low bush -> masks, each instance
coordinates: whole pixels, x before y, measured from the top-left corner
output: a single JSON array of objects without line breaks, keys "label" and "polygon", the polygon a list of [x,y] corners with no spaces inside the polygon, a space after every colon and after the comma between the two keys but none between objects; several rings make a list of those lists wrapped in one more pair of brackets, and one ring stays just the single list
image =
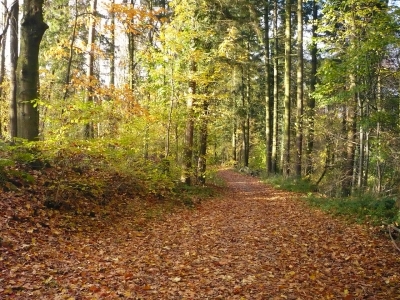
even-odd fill
[{"label": "low bush", "polygon": [[316,191],[316,186],[312,183],[310,181],[295,177],[286,178],[286,177],[279,175],[272,175],[274,176],[263,174],[262,176],[262,180],[266,183],[273,185],[276,188],[283,190],[294,192],[305,193],[312,192]]},{"label": "low bush", "polygon": [[343,216],[359,223],[368,223],[374,225],[388,224],[399,221],[399,209],[396,205],[396,199],[387,197],[383,198],[379,198],[373,195],[366,195],[349,198],[325,198],[312,195],[305,198],[307,203],[314,207],[316,207],[333,214]]}]

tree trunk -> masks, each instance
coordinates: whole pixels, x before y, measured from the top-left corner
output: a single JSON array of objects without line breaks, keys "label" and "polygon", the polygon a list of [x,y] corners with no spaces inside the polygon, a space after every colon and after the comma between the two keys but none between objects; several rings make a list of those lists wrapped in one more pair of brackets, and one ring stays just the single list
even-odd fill
[{"label": "tree trunk", "polygon": [[69,49],[69,54],[67,66],[66,76],[64,84],[65,85],[64,90],[63,100],[65,101],[67,99],[69,91],[70,85],[70,81],[72,64],[75,44],[75,41],[77,36],[78,16],[78,0],[75,0],[74,9],[74,19],[72,35],[71,37]]},{"label": "tree trunk", "polygon": [[[8,30],[9,24],[9,17],[8,12],[7,10],[3,12],[2,20],[3,24],[3,31],[0,38],[1,55],[0,60],[0,99],[4,98],[4,96],[3,85],[6,73],[5,63],[6,57],[6,35]],[[0,124],[0,137],[3,137],[3,125],[1,121]],[[4,6],[7,7],[7,1],[4,1]]]},{"label": "tree trunk", "polygon": [[38,98],[39,70],[39,47],[43,36],[48,27],[43,20],[43,0],[24,0],[24,15],[21,24],[20,54],[18,59],[17,70],[17,136],[32,141],[38,139],[39,133],[39,113],[36,104],[32,102]]},{"label": "tree trunk", "polygon": [[237,102],[235,88],[235,84],[237,69],[236,67],[233,68],[232,85],[232,90],[231,92],[233,96],[232,98],[233,104],[233,112],[232,123],[232,159],[234,163],[235,167],[237,165],[238,161],[237,148],[238,150],[238,132],[237,134],[238,128],[238,122],[236,114],[237,112]]},{"label": "tree trunk", "polygon": [[17,72],[18,50],[18,36],[19,28],[18,24],[19,8],[19,2],[15,1],[11,7],[10,14],[10,77],[10,103],[9,116],[10,120],[9,129],[11,139],[17,137]]},{"label": "tree trunk", "polygon": [[317,80],[317,45],[315,39],[317,37],[316,30],[317,32],[317,27],[316,23],[318,18],[318,8],[316,1],[318,1],[314,0],[312,4],[313,16],[312,35],[314,40],[311,45],[311,62],[310,85],[310,96],[308,100],[308,106],[307,117],[308,121],[307,136],[306,162],[306,176],[310,177],[313,171],[312,153],[314,146],[314,126],[315,104],[315,99],[313,94],[315,91]]},{"label": "tree trunk", "polygon": [[206,180],[206,158],[207,148],[208,126],[208,104],[207,100],[204,100],[203,106],[203,110],[201,119],[200,130],[200,139],[198,165],[198,182],[202,184],[205,184]]},{"label": "tree trunk", "polygon": [[[127,33],[128,37],[128,48],[129,72],[129,85],[132,91],[135,89],[135,73],[134,75],[135,67],[135,55],[136,49],[135,40],[135,36],[133,32],[129,32]],[[131,0],[129,4],[133,7],[131,8],[134,9],[135,1]],[[133,25],[135,21],[133,18],[132,21],[132,26],[135,26]]]},{"label": "tree trunk", "polygon": [[[362,124],[359,124],[359,141],[358,162],[357,183],[357,187],[360,191],[363,188],[364,180],[363,181],[365,169],[364,171],[365,161],[365,150],[366,146],[365,141],[366,134],[364,128]],[[359,117],[361,120],[364,116],[364,104],[361,98],[362,97],[358,97],[358,101]]]},{"label": "tree trunk", "polygon": [[242,83],[241,87],[242,105],[242,110],[244,115],[241,116],[242,137],[243,153],[243,165],[248,168],[249,162],[249,152],[250,154],[249,147],[250,147],[249,142],[249,126],[250,122],[249,109],[249,96],[250,91],[248,74],[245,74],[244,68],[242,68]]},{"label": "tree trunk", "polygon": [[296,163],[295,172],[297,177],[301,177],[302,164],[303,132],[303,94],[304,96],[303,81],[304,66],[303,57],[303,13],[302,0],[298,0],[297,3],[297,106],[296,129]]},{"label": "tree trunk", "polygon": [[[345,158],[343,173],[344,178],[342,185],[342,195],[345,197],[350,196],[352,191],[354,170],[355,154],[355,146],[356,126],[355,113],[356,99],[352,99],[354,100],[347,105],[345,128],[347,132],[346,146],[345,155],[344,160]],[[350,90],[355,90],[355,79],[354,75],[350,75]],[[357,96],[355,94],[354,98]]]},{"label": "tree trunk", "polygon": [[[88,44],[89,50],[88,48],[87,69],[87,78],[89,85],[86,93],[86,97],[85,101],[89,104],[92,104],[94,100],[93,95],[93,91],[92,84],[94,77],[94,62],[95,36],[96,18],[97,4],[97,0],[92,0],[91,7],[91,15],[89,32],[88,39]],[[94,138],[94,127],[93,122],[88,121],[84,128],[84,134],[85,138]]]},{"label": "tree trunk", "polygon": [[290,77],[291,69],[291,0],[286,0],[285,7],[285,59],[284,82],[284,117],[283,140],[283,171],[285,176],[288,176],[290,173],[290,147],[291,137],[290,130],[291,122],[290,118],[291,112],[291,100],[290,89],[291,81]]},{"label": "tree trunk", "polygon": [[233,119],[232,134],[232,159],[235,165],[237,165],[237,131],[237,127],[236,118]]},{"label": "tree trunk", "polygon": [[272,139],[271,162],[271,173],[278,173],[278,166],[277,162],[278,156],[278,109],[279,97],[278,93],[279,85],[278,64],[279,66],[278,51],[278,4],[276,0],[274,3],[274,17],[273,24],[274,46],[273,69],[273,100],[272,123]]},{"label": "tree trunk", "polygon": [[273,101],[271,97],[270,70],[270,54],[269,25],[269,1],[264,1],[264,21],[265,27],[264,40],[265,62],[265,108],[266,112],[265,119],[266,124],[265,125],[266,147],[266,167],[267,173],[270,173],[272,169],[272,132],[273,134],[272,125],[272,115]]},{"label": "tree trunk", "polygon": [[192,162],[193,148],[194,126],[194,97],[196,93],[196,82],[193,78],[197,70],[197,66],[196,62],[192,61],[191,64],[190,69],[192,77],[189,82],[189,94],[187,100],[187,116],[186,125],[185,142],[182,161],[183,161],[182,165],[181,182],[189,185],[191,184]]},{"label": "tree trunk", "polygon": [[115,14],[114,10],[115,0],[112,0],[112,4],[111,23],[111,38],[110,53],[111,51],[110,60],[110,81],[109,83],[110,87],[114,87],[115,85]]},{"label": "tree trunk", "polygon": [[166,135],[165,154],[165,158],[168,158],[170,151],[171,130],[172,120],[172,116],[174,105],[175,89],[174,78],[173,80],[174,74],[174,67],[172,63],[171,66],[171,74],[170,85],[171,91],[169,108],[167,126],[166,131],[167,129]]}]

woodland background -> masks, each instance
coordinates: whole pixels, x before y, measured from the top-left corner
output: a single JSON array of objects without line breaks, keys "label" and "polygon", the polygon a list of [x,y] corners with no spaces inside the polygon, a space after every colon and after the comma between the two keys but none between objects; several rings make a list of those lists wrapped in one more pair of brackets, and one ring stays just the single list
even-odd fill
[{"label": "woodland background", "polygon": [[[140,171],[155,185],[166,187],[177,179],[187,184],[204,183],[209,172],[206,166],[227,165],[247,168],[252,172],[306,181],[317,190],[331,197],[370,194],[389,198],[398,194],[400,181],[399,122],[400,109],[399,36],[399,9],[394,1],[367,0],[325,1],[213,1],[190,0],[172,1],[29,0],[13,2],[2,0],[0,77],[1,135],[14,143],[3,143],[2,171],[13,164],[16,156],[22,161],[33,163],[42,155],[56,164],[85,168],[99,167],[127,172]],[[28,151],[19,151],[20,139],[31,141],[24,144]]]}]

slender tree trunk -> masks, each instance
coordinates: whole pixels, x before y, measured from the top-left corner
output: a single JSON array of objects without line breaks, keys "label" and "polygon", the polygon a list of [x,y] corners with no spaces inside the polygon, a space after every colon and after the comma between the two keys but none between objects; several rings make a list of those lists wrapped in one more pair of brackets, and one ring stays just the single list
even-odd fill
[{"label": "slender tree trunk", "polygon": [[[365,154],[365,133],[364,128],[362,124],[360,124],[359,127],[359,143],[358,162],[357,183],[357,188],[361,190],[363,187],[364,182],[363,180],[364,176]],[[361,98],[362,97],[358,97],[358,103],[359,117],[361,120],[364,116],[364,104]]]},{"label": "slender tree trunk", "polygon": [[245,128],[246,132],[245,137],[246,137],[245,146],[246,144],[245,151],[245,166],[249,166],[250,154],[250,98],[251,88],[250,75],[248,70],[247,69],[246,86],[246,119]]},{"label": "slender tree trunk", "polygon": [[110,59],[110,86],[113,87],[115,86],[115,40],[116,42],[115,35],[115,14],[114,10],[115,0],[112,0],[112,4],[111,23],[111,41],[110,50],[111,54]]},{"label": "slender tree trunk", "polygon": [[196,62],[192,61],[190,68],[191,73],[192,77],[189,82],[189,94],[187,100],[187,116],[186,125],[185,142],[183,154],[183,158],[181,178],[181,182],[190,185],[191,183],[192,164],[193,148],[194,126],[194,99],[196,92],[196,81],[192,78],[197,71],[197,66]]},{"label": "slender tree trunk", "polygon": [[369,136],[370,138],[370,133],[368,130],[365,134],[365,170],[363,178],[363,186],[367,187],[368,185],[369,170],[370,160],[370,141]]},{"label": "slender tree trunk", "polygon": [[[346,197],[351,195],[353,183],[354,168],[355,156],[355,148],[356,142],[355,138],[356,134],[356,130],[355,107],[357,103],[356,95],[354,95],[354,99],[347,105],[346,118],[345,122],[347,134],[346,143],[345,160],[343,173],[344,177],[342,185],[342,195]],[[355,90],[355,76],[351,74],[350,79],[350,90]]]},{"label": "slender tree trunk", "polygon": [[232,130],[232,159],[235,165],[237,165],[237,160],[238,162],[237,155],[237,123],[236,118],[233,119]]},{"label": "slender tree trunk", "polygon": [[[376,175],[377,181],[376,179],[375,189],[378,194],[381,193],[382,189],[382,180],[383,174],[382,170],[381,151],[381,146],[382,148],[381,139],[381,123],[378,121],[376,125],[376,135],[377,155],[378,159],[376,159],[376,171],[377,177]],[[379,73],[378,77],[377,88],[377,112],[380,113],[382,109],[382,89],[381,80],[381,76]]]},{"label": "slender tree trunk", "polygon": [[279,93],[278,95],[279,84],[278,69],[279,67],[278,50],[278,4],[276,0],[274,3],[274,17],[273,24],[274,46],[273,69],[273,100],[272,123],[272,139],[271,162],[271,173],[278,173],[278,166],[277,162],[278,158],[278,115]]},{"label": "slender tree trunk", "polygon": [[203,104],[203,110],[201,119],[200,130],[200,139],[198,165],[198,182],[202,184],[205,184],[206,180],[206,160],[207,148],[208,126],[208,102],[205,100]]},{"label": "slender tree trunk", "polygon": [[315,41],[317,28],[316,22],[318,18],[318,11],[317,0],[314,0],[312,4],[313,17],[312,34],[314,40],[311,45],[311,62],[310,85],[310,96],[308,100],[308,110],[307,115],[308,119],[307,138],[306,161],[306,175],[309,179],[313,171],[313,167],[312,154],[314,146],[314,126],[315,104],[315,99],[313,94],[315,91],[317,80],[317,45]]},{"label": "slender tree trunk", "polygon": [[[85,101],[91,105],[94,101],[92,84],[94,77],[94,66],[95,34],[96,20],[97,4],[97,0],[92,0],[91,7],[91,13],[92,15],[90,21],[90,26],[89,30],[88,43],[89,50],[87,61],[87,78],[89,83],[89,87],[87,90],[86,97]],[[84,134],[85,138],[94,138],[94,127],[93,122],[88,122],[90,123],[85,124],[85,130]]]},{"label": "slender tree trunk", "polygon": [[232,85],[232,92],[231,90],[233,97],[232,96],[233,105],[233,109],[232,130],[232,159],[234,163],[235,167],[237,165],[238,161],[237,149],[238,147],[238,138],[237,134],[238,128],[236,112],[237,112],[237,102],[235,90],[235,85],[237,69],[236,67],[233,68]]},{"label": "slender tree trunk", "polygon": [[296,134],[296,163],[295,172],[297,177],[301,177],[302,166],[303,138],[303,104],[304,100],[303,77],[304,70],[303,51],[303,13],[302,0],[298,0],[297,3],[297,103]]},{"label": "slender tree trunk", "polygon": [[170,84],[171,92],[170,99],[170,103],[168,115],[167,131],[166,136],[165,154],[165,158],[169,158],[168,157],[170,153],[170,146],[171,134],[172,116],[174,105],[175,90],[174,79],[173,80],[174,74],[174,67],[172,63],[171,65],[171,75]]},{"label": "slender tree trunk", "polygon": [[290,130],[291,122],[290,118],[291,112],[291,100],[290,89],[291,81],[290,77],[291,69],[291,0],[286,0],[285,5],[285,59],[284,82],[284,117],[283,140],[283,169],[284,175],[288,176],[290,173],[290,149],[291,137]]},{"label": "slender tree trunk", "polygon": [[20,54],[18,59],[17,70],[17,136],[32,141],[38,139],[39,133],[39,112],[37,106],[32,102],[38,98],[39,72],[39,47],[43,36],[48,27],[43,20],[43,0],[24,0],[24,15],[21,24]]},{"label": "slender tree trunk", "polygon": [[242,68],[242,82],[241,86],[242,106],[243,112],[244,114],[241,119],[242,135],[242,143],[243,155],[242,157],[243,161],[243,165],[248,168],[249,162],[249,107],[249,87],[248,76],[245,72],[243,66]]},{"label": "slender tree trunk", "polygon": [[[6,47],[7,33],[9,26],[9,19],[8,10],[4,10],[2,17],[3,31],[0,38],[0,45],[1,49],[0,60],[0,97],[3,97],[3,85],[6,73],[5,63],[6,57]],[[0,126],[0,136],[2,136],[2,126]],[[7,1],[4,1],[4,6],[7,7]]]},{"label": "slender tree trunk", "polygon": [[78,15],[78,0],[75,0],[74,9],[74,19],[72,35],[71,37],[69,50],[69,54],[66,74],[64,92],[63,98],[64,102],[67,99],[69,91],[70,83],[71,71],[73,58],[74,50],[74,46],[77,35]]},{"label": "slender tree trunk", "polygon": [[[344,156],[345,161],[343,173],[344,179],[342,183],[342,196],[346,197],[351,195],[355,182],[355,171],[356,167],[355,160],[356,140],[357,128],[356,112],[359,99],[359,95],[356,88],[358,79],[356,76],[356,72],[357,66],[352,65],[350,66],[349,84],[348,88],[351,93],[351,97],[346,106],[346,129],[347,133],[346,144],[346,152]],[[358,42],[356,35],[357,23],[354,10],[352,10],[352,17],[348,21],[352,32],[350,33],[349,40],[349,45],[356,45]]]},{"label": "slender tree trunk", "polygon": [[271,97],[270,69],[270,50],[269,27],[269,11],[270,13],[269,5],[269,1],[265,0],[264,3],[264,21],[265,27],[264,40],[265,62],[265,108],[266,112],[265,121],[266,150],[266,167],[267,173],[271,173],[272,167],[272,137],[273,133],[272,124],[272,116],[273,100]]},{"label": "slender tree trunk", "polygon": [[[128,46],[129,66],[129,84],[132,91],[134,91],[135,87],[135,53],[136,51],[135,36],[133,32],[128,32]],[[133,10],[134,8],[135,2],[136,1],[132,0],[129,2],[132,7]],[[134,24],[136,20],[132,19],[132,24]]]},{"label": "slender tree trunk", "polygon": [[[2,99],[4,96],[3,85],[5,77],[6,70],[5,66],[6,54],[6,35],[8,30],[9,24],[9,17],[8,12],[7,10],[3,12],[2,20],[3,26],[3,31],[1,36],[0,39],[1,55],[0,60],[0,98]],[[0,137],[3,137],[3,125],[1,121],[0,122]],[[7,7],[7,1],[4,1],[4,6]]]},{"label": "slender tree trunk", "polygon": [[18,24],[19,8],[19,2],[15,1],[11,7],[10,14],[10,108],[9,112],[10,122],[9,127],[10,137],[13,138],[17,137],[17,74],[16,72],[17,68],[18,54],[19,50],[18,45],[19,28]]}]

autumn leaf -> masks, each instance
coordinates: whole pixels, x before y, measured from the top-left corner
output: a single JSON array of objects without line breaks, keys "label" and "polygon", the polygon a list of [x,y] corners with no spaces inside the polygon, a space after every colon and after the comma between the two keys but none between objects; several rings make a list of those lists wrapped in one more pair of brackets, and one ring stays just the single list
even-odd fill
[{"label": "autumn leaf", "polygon": [[[12,202],[0,201],[1,212],[17,211],[19,216],[30,216],[25,218],[0,216],[7,226],[2,227],[0,249],[0,299],[75,299],[79,297],[87,299],[117,299],[121,297],[129,299],[303,299],[307,296],[328,299],[366,299],[372,295],[378,300],[398,299],[400,262],[387,239],[360,225],[351,225],[317,210],[313,210],[297,199],[298,195],[276,190],[261,183],[255,178],[238,174],[229,170],[223,170],[219,174],[227,183],[216,198],[203,201],[198,207],[190,209],[180,209],[172,213],[163,214],[161,218],[143,218],[147,209],[161,204],[154,202],[143,206],[144,198],[133,199],[114,192],[115,201],[110,205],[96,206],[90,201],[90,211],[96,211],[96,216],[40,208],[36,215],[29,215],[23,197],[13,198]],[[36,226],[39,222],[50,226]],[[136,225],[140,218],[140,231]]]}]

